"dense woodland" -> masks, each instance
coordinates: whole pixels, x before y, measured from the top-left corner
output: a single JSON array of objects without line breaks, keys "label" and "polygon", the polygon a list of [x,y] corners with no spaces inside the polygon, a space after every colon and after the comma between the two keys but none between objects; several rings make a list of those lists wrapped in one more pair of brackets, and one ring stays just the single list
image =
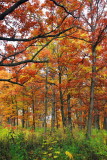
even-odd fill
[{"label": "dense woodland", "polygon": [[44,127],[45,133],[49,127],[53,133],[56,128],[68,128],[72,131],[73,128],[86,129],[87,138],[91,136],[91,132],[92,128],[107,130],[107,0],[47,0],[43,1],[35,0],[1,0],[0,3],[0,124],[4,126],[9,126],[35,129],[39,127]]}]

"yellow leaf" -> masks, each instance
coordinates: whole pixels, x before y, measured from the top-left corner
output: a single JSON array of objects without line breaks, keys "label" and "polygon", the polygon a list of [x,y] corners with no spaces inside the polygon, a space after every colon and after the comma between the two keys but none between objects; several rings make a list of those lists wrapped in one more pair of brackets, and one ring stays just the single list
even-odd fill
[{"label": "yellow leaf", "polygon": [[56,154],[60,154],[60,152],[59,151],[55,151]]},{"label": "yellow leaf", "polygon": [[59,156],[55,156],[52,158],[57,158]]},{"label": "yellow leaf", "polygon": [[43,152],[43,154],[47,154],[49,152]]},{"label": "yellow leaf", "polygon": [[49,153],[48,156],[51,157],[52,155],[52,153]]},{"label": "yellow leaf", "polygon": [[97,46],[96,49],[98,51],[100,51],[102,48],[102,46]]},{"label": "yellow leaf", "polygon": [[54,148],[51,147],[49,148],[48,149],[48,150],[52,150]]},{"label": "yellow leaf", "polygon": [[65,153],[69,158],[73,160],[73,156],[70,152],[66,151]]}]

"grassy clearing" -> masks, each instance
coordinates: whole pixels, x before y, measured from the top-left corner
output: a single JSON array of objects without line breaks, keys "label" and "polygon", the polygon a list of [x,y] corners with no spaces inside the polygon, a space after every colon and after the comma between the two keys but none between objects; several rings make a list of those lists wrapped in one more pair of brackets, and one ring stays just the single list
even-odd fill
[{"label": "grassy clearing", "polygon": [[52,134],[49,132],[46,134],[43,133],[43,130],[38,130],[35,132],[27,130],[16,130],[4,128],[0,128],[0,160],[71,160],[106,160],[107,158],[107,132],[103,130],[97,131],[98,130],[93,130],[93,134],[91,138],[88,140],[85,139],[85,132],[75,129],[72,134],[66,129],[66,133],[63,133],[62,129],[57,130]]}]

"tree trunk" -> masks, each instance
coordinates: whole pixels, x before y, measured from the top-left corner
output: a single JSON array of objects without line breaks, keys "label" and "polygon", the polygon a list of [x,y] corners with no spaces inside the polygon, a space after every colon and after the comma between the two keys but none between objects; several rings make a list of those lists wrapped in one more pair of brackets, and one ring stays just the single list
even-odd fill
[{"label": "tree trunk", "polygon": [[55,113],[56,113],[56,124],[57,130],[59,128],[58,117],[57,109]]},{"label": "tree trunk", "polygon": [[107,117],[104,117],[103,128],[103,129],[107,130]]},{"label": "tree trunk", "polygon": [[24,119],[25,111],[23,107],[22,112],[22,128],[26,127],[25,126],[25,120]]},{"label": "tree trunk", "polygon": [[11,120],[9,116],[7,119],[7,123],[10,124],[11,124]]},{"label": "tree trunk", "polygon": [[15,100],[16,112],[16,125],[18,128],[18,108],[17,99],[15,95]]},{"label": "tree trunk", "polygon": [[62,83],[62,77],[61,70],[60,66],[58,66],[59,74],[59,87],[60,101],[61,109],[62,123],[64,128],[66,125],[66,119],[64,113],[64,109],[63,96],[61,85]]},{"label": "tree trunk", "polygon": [[16,115],[17,113],[16,122],[17,127],[19,125],[18,120],[18,107],[16,105]]},{"label": "tree trunk", "polygon": [[47,116],[48,102],[48,87],[47,83],[48,77],[48,64],[46,62],[46,74],[45,87],[45,103],[44,101],[45,105],[45,112],[44,125],[44,130],[46,134],[47,128]]},{"label": "tree trunk", "polygon": [[99,115],[95,115],[94,120],[94,125],[96,129],[100,129],[99,120],[100,115],[99,117]]},{"label": "tree trunk", "polygon": [[95,76],[96,72],[96,63],[95,65],[96,61],[96,53],[95,48],[96,47],[92,46],[92,75],[91,79],[90,94],[90,103],[88,115],[87,129],[86,136],[88,139],[91,135],[92,126],[92,122],[93,116],[92,117],[94,106],[94,94],[95,86],[95,82],[96,74]]},{"label": "tree trunk", "polygon": [[[78,117],[79,115],[78,119],[80,123],[78,123],[78,128],[82,130],[84,127],[85,129],[86,117],[83,116],[84,112],[85,113],[87,112],[85,111],[80,110],[79,112],[78,110]],[[81,99],[79,99],[79,101],[80,109],[83,105],[83,103]]]},{"label": "tree trunk", "polygon": [[71,98],[70,94],[67,94],[67,102],[68,114],[68,126],[71,131],[72,129],[72,125],[71,112],[70,99]]},{"label": "tree trunk", "polygon": [[29,126],[29,117],[28,112],[29,114],[29,109],[28,108],[30,107],[27,107],[26,112],[26,116],[27,116],[26,120],[26,124],[25,125],[27,129]]},{"label": "tree trunk", "polygon": [[15,107],[14,104],[14,98],[11,94],[11,101],[13,106],[12,107],[12,112],[11,125],[14,126],[15,126],[15,120],[16,118],[15,117],[16,115],[14,107]]},{"label": "tree trunk", "polygon": [[53,84],[52,88],[53,92],[52,103],[52,113],[51,126],[51,131],[54,131],[55,125],[55,86]]},{"label": "tree trunk", "polygon": [[33,118],[33,127],[34,131],[36,126],[35,125],[35,102],[34,97],[33,95],[32,106]]},{"label": "tree trunk", "polygon": [[100,123],[99,125],[100,119],[100,115],[99,117],[98,109],[95,108],[94,111],[95,111],[94,122],[94,126],[96,129],[100,129]]}]

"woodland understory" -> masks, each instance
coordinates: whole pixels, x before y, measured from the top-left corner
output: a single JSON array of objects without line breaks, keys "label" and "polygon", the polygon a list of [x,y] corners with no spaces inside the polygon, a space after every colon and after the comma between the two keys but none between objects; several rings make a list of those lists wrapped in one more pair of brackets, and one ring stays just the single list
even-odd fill
[{"label": "woodland understory", "polygon": [[[0,3],[0,119],[1,131],[11,135],[12,134],[11,138],[7,138],[13,144],[9,144],[4,138],[0,143],[6,147],[5,143],[14,148],[14,145],[19,145],[17,139],[22,136],[23,144],[30,143],[23,138],[23,134],[25,134],[18,130],[29,130],[35,133],[34,134],[38,133],[38,129],[43,131],[42,134],[46,134],[48,137],[54,135],[58,132],[63,133],[62,137],[66,136],[70,137],[72,142],[70,151],[63,147],[61,154],[64,154],[62,159],[77,159],[77,154],[84,155],[78,152],[80,149],[83,141],[83,148],[86,148],[85,145],[89,147],[84,160],[93,159],[106,160],[107,156],[106,151],[101,148],[99,150],[104,152],[99,153],[95,146],[97,143],[96,137],[94,144],[93,135],[98,138],[98,142],[105,146],[106,146],[107,116],[107,36],[107,0],[46,0],[42,1],[36,0],[1,0]],[[81,133],[84,138],[78,140],[74,137],[76,131]],[[39,140],[34,142],[39,147],[38,141],[43,144],[42,140],[43,135],[41,135]],[[89,155],[93,155],[93,157],[87,157],[87,154],[91,147],[94,153],[89,153]],[[75,143],[79,145],[75,150],[79,153],[72,152]],[[54,159],[56,155],[52,153],[50,159]],[[59,136],[56,145],[56,147],[61,139]],[[16,158],[12,158],[10,153],[10,159],[14,160]],[[41,155],[42,150],[37,151]],[[66,137],[64,143],[68,142]],[[2,159],[4,160],[4,155],[1,155]],[[52,139],[51,139],[48,145],[49,146]],[[41,156],[37,158],[41,160]],[[23,150],[22,155],[25,154]],[[44,157],[48,159],[49,157]]]}]

